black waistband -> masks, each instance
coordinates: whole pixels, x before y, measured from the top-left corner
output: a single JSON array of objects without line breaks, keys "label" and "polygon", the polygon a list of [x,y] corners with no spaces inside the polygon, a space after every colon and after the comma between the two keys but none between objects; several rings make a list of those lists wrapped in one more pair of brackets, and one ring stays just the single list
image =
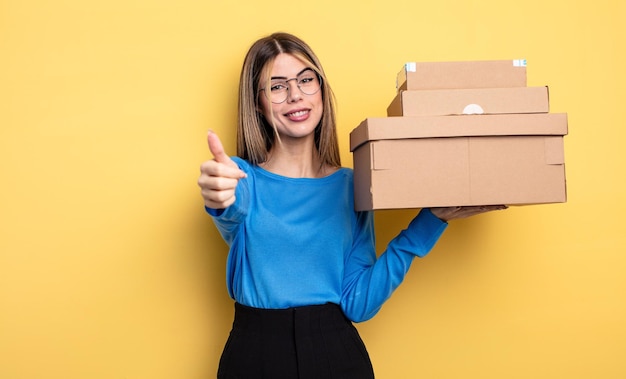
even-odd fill
[{"label": "black waistband", "polygon": [[330,330],[343,328],[351,324],[337,304],[329,303],[321,305],[306,306],[283,309],[265,309],[249,307],[235,302],[235,318],[232,329],[241,331],[276,334],[293,333],[295,328],[308,328],[320,330]]}]

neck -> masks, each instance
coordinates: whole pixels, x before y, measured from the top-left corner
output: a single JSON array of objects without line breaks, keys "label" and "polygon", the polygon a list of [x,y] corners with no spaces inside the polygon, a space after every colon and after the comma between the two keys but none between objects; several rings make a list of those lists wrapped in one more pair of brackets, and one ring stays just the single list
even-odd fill
[{"label": "neck", "polygon": [[318,152],[312,141],[304,146],[300,144],[295,145],[287,143],[283,140],[282,142],[277,142],[270,151],[267,161],[259,165],[266,170],[279,175],[295,178],[317,178],[326,176],[334,171],[334,169],[321,164]]}]

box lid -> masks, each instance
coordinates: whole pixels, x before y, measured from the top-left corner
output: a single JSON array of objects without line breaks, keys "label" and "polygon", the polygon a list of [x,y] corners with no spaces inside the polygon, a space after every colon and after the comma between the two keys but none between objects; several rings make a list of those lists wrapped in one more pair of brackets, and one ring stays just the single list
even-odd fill
[{"label": "box lid", "polygon": [[462,61],[440,62],[407,62],[396,76],[396,88],[400,90],[405,89],[409,90],[428,89],[463,88],[473,88],[526,87],[526,59],[521,59],[508,60]]},{"label": "box lid", "polygon": [[359,146],[367,142],[377,140],[450,137],[489,136],[557,135],[567,135],[567,113],[548,113],[546,114],[508,114],[484,115],[432,116],[367,118],[350,133],[350,150],[354,151]]}]

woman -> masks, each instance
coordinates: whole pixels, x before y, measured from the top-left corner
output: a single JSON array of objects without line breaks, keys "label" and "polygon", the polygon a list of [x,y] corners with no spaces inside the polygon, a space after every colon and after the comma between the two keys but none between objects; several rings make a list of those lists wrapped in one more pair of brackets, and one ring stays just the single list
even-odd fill
[{"label": "woman", "polygon": [[208,145],[215,159],[202,163],[199,181],[206,208],[230,248],[227,266],[227,283],[230,296],[235,300],[235,318],[230,336],[220,360],[217,378],[372,378],[374,374],[368,354],[352,322],[360,322],[372,318],[401,282],[415,257],[427,255],[451,220],[505,207],[464,207],[423,209],[377,259],[375,250],[373,216],[372,212],[354,212],[352,170],[341,166],[336,131],[333,95],[319,60],[306,43],[291,34],[276,33],[255,42],[246,55],[240,78],[237,157],[228,157],[216,133],[208,133]]}]

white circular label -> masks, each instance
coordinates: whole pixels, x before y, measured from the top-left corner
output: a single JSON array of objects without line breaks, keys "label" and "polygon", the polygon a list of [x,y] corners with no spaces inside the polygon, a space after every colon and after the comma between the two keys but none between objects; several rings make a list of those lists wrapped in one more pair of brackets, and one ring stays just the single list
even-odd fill
[{"label": "white circular label", "polygon": [[463,111],[463,114],[483,114],[484,112],[482,108],[482,107],[477,104],[470,104],[466,106]]}]

